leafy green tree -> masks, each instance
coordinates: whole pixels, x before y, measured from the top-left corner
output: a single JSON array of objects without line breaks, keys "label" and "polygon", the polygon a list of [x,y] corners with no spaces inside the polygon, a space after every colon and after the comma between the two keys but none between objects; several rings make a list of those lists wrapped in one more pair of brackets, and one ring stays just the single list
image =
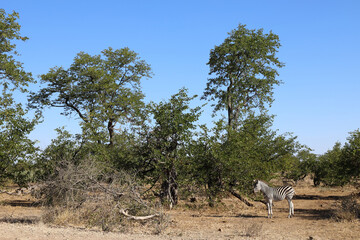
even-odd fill
[{"label": "leafy green tree", "polygon": [[259,179],[269,180],[275,177],[277,173],[282,171],[288,157],[296,153],[300,146],[296,141],[296,137],[288,136],[286,134],[278,135],[276,131],[272,129],[273,118],[267,115],[260,115],[258,116],[250,115],[244,122],[240,129],[231,131],[223,146],[223,155],[222,160],[224,167],[224,172],[223,177],[226,181],[226,188],[233,192],[233,188],[241,193],[248,194],[251,189],[252,183],[254,179]]},{"label": "leafy green tree", "polygon": [[75,57],[74,62],[67,70],[61,67],[54,67],[46,74],[41,75],[41,82],[47,85],[37,93],[32,93],[30,99],[30,106],[35,108],[54,107],[64,108],[63,114],[68,115],[74,113],[82,120],[82,126],[84,135],[96,142],[106,142],[110,145],[114,145],[114,137],[119,124],[136,123],[141,120],[141,115],[144,104],[142,100],[145,97],[141,91],[140,85],[141,79],[152,77],[151,68],[145,61],[140,59],[136,53],[127,48],[115,50],[109,48],[102,51],[100,55],[96,55],[92,56],[86,53],[81,52]]},{"label": "leafy green tree", "polygon": [[209,74],[213,76],[208,82],[202,98],[215,101],[214,108],[214,113],[221,110],[226,110],[228,114],[228,125],[235,128],[240,124],[240,120],[247,115],[257,109],[261,111],[265,110],[267,105],[273,103],[273,87],[282,83],[277,79],[278,73],[277,68],[281,68],[285,65],[280,62],[276,56],[277,51],[280,46],[279,37],[271,32],[267,34],[263,34],[263,29],[255,30],[248,30],[245,25],[239,25],[237,29],[233,30],[221,45],[217,46],[211,50],[208,64],[210,68]]},{"label": "leafy green tree", "polygon": [[22,63],[16,60],[16,56],[20,55],[16,51],[16,46],[15,41],[19,40],[24,41],[28,38],[21,36],[20,31],[21,27],[17,21],[19,17],[18,13],[7,14],[4,9],[0,9],[0,87],[1,91],[0,100],[0,178],[11,178],[15,179],[17,164],[24,166],[28,159],[29,155],[35,153],[36,149],[33,142],[28,138],[28,134],[33,130],[39,119],[39,116],[29,120],[26,117],[27,112],[20,103],[16,103],[13,96],[13,92],[17,90],[21,92],[26,92],[26,88],[28,84],[34,82],[31,73],[26,72],[23,68]]},{"label": "leafy green tree", "polygon": [[343,185],[345,182],[343,178],[343,174],[340,174],[341,170],[340,162],[342,155],[343,150],[342,149],[341,143],[337,142],[333,147],[333,148],[322,155],[319,156],[315,164],[313,172],[314,174],[314,185],[317,186],[321,183],[332,186],[337,185]]},{"label": "leafy green tree", "polygon": [[224,141],[224,126],[222,121],[218,121],[212,129],[208,129],[205,124],[200,126],[200,131],[196,133],[196,137],[192,141],[190,148],[190,154],[191,158],[187,166],[188,170],[188,179],[190,180],[188,184],[198,186],[202,189],[204,189],[210,206],[214,207],[216,199],[220,199],[223,188],[223,182],[222,177],[224,170],[222,161],[222,145]]},{"label": "leafy green tree", "polygon": [[18,13],[14,12],[11,14],[7,14],[4,9],[0,9],[0,63],[0,82],[2,85],[4,91],[9,88],[13,90],[19,88],[24,91],[26,90],[22,87],[26,87],[28,83],[33,82],[33,77],[32,79],[31,73],[26,72],[23,68],[23,64],[14,58],[19,55],[16,50],[16,45],[13,41],[18,40],[25,41],[29,38],[21,36],[20,31],[21,27],[17,21],[19,17]]},{"label": "leafy green tree", "polygon": [[171,207],[177,204],[178,199],[179,179],[179,172],[188,157],[189,145],[193,135],[193,131],[196,127],[195,123],[198,119],[200,115],[200,107],[190,108],[189,103],[197,96],[189,97],[186,89],[181,89],[178,93],[172,96],[168,102],[163,101],[157,104],[152,104],[150,112],[151,112],[155,121],[154,125],[148,133],[145,141],[141,150],[144,159],[143,166],[143,172],[147,172],[152,185],[160,183],[160,196],[163,201],[167,200]]},{"label": "leafy green tree", "polygon": [[[0,179],[9,178],[14,179],[15,175],[20,173],[15,171],[17,167],[15,166],[18,164],[25,166],[28,161],[30,155],[35,154],[36,152],[35,142],[29,139],[28,135],[34,128],[38,121],[38,119],[29,120],[25,117],[26,111],[22,108],[21,104],[15,104],[13,98],[4,94],[0,99]],[[24,171],[28,171],[25,168]]]},{"label": "leafy green tree", "polygon": [[356,183],[357,181],[360,177],[360,130],[355,130],[357,131],[350,132],[350,136],[347,138],[348,142],[346,142],[343,148],[341,157],[339,166],[340,165],[341,167],[339,168],[340,172],[338,175],[343,177],[346,182],[351,182]]},{"label": "leafy green tree", "polygon": [[36,180],[48,180],[49,176],[55,173],[57,164],[58,166],[63,161],[72,161],[72,163],[76,162],[76,159],[79,159],[78,154],[80,151],[80,144],[78,139],[67,131],[63,127],[55,129],[57,133],[57,137],[51,141],[51,142],[41,153],[36,159],[35,167],[36,175]]},{"label": "leafy green tree", "polygon": [[342,186],[349,183],[356,183],[360,176],[360,130],[355,130],[357,131],[350,132],[350,136],[347,138],[348,142],[346,142],[343,147],[338,141],[333,148],[322,155],[318,157],[318,161],[316,163],[314,173],[314,184],[318,185],[321,183],[332,186]]},{"label": "leafy green tree", "polygon": [[350,136],[346,139],[349,140],[342,146],[338,141],[333,148],[322,155],[318,157],[314,169],[314,184],[319,186],[321,182],[326,185],[335,186],[342,186],[349,183],[353,184],[357,182],[360,177],[360,130],[355,130],[357,131],[350,132]]},{"label": "leafy green tree", "polygon": [[318,167],[318,159],[316,154],[312,153],[311,154],[311,149],[305,149],[307,148],[299,150],[296,155],[289,155],[287,160],[286,160],[282,170],[282,176],[286,178],[291,179],[295,181],[298,181],[303,179],[307,176],[314,173]]},{"label": "leafy green tree", "polygon": [[205,128],[198,139],[194,140],[193,147],[192,156],[194,156],[193,167],[193,178],[197,180],[197,184],[204,186],[207,191],[210,205],[213,205],[216,198],[221,198],[221,193],[225,191],[229,192],[247,204],[251,205],[243,196],[251,193],[253,180],[258,178],[266,180],[269,180],[275,177],[277,173],[282,171],[287,163],[289,157],[295,154],[301,146],[296,141],[295,137],[284,135],[278,135],[276,131],[272,130],[272,124],[273,118],[267,115],[258,115],[260,116],[249,115],[243,122],[242,126],[237,129],[233,129],[227,125],[223,120],[219,121],[211,132]]},{"label": "leafy green tree", "polygon": [[273,90],[275,85],[279,85],[281,81],[277,79],[278,75],[278,69],[285,65],[275,56],[280,46],[279,37],[271,32],[265,34],[262,29],[254,30],[247,29],[245,25],[239,25],[235,30],[231,31],[223,43],[211,50],[208,64],[210,68],[209,78],[202,98],[213,102],[214,112],[227,111],[227,127],[223,126],[227,134],[220,138],[220,154],[215,157],[221,176],[216,177],[220,180],[221,188],[230,192],[245,202],[244,198],[235,191],[247,194],[251,188],[252,181],[256,178],[271,179],[275,174],[283,169],[287,159],[296,152],[299,147],[293,136],[279,135],[272,128],[273,117],[266,114],[273,101]]}]

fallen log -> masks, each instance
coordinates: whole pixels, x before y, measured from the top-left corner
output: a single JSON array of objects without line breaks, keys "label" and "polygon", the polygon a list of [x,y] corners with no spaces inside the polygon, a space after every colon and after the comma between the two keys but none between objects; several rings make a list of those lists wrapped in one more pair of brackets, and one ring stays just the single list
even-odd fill
[{"label": "fallen log", "polygon": [[232,189],[229,189],[229,192],[234,196],[243,202],[248,206],[253,207],[254,205],[248,201],[243,197]]},{"label": "fallen log", "polygon": [[159,214],[155,214],[146,216],[135,216],[128,214],[128,212],[126,210],[122,209],[120,209],[120,213],[129,218],[129,219],[138,220],[146,220],[156,217],[160,216]]}]

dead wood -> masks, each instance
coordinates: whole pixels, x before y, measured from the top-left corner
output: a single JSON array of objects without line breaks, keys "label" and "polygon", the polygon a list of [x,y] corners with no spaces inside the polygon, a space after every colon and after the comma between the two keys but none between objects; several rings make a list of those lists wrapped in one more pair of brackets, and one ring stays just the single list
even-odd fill
[{"label": "dead wood", "polygon": [[122,209],[120,209],[120,213],[127,217],[129,218],[127,219],[138,220],[147,220],[155,217],[159,217],[160,216],[159,214],[155,214],[146,216],[135,216],[128,214],[128,212],[126,210]]}]

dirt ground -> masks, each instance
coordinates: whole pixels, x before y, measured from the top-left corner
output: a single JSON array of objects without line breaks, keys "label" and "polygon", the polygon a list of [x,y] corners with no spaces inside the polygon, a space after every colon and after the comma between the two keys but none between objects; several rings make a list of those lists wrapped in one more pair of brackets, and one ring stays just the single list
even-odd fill
[{"label": "dirt ground", "polygon": [[0,194],[0,240],[23,240],[27,239],[36,240],[52,239],[57,240],[68,239],[77,240],[84,239],[91,240],[100,239],[104,240],[121,239],[219,239],[340,239],[360,239],[360,220],[349,222],[336,222],[331,216],[339,201],[356,190],[350,187],[342,188],[335,188],[313,187],[302,184],[295,187],[296,195],[294,200],[295,212],[295,217],[288,220],[288,205],[286,201],[274,203],[274,219],[266,219],[267,211],[264,204],[255,201],[255,207],[248,207],[235,198],[225,199],[223,204],[214,209],[208,208],[202,203],[182,202],[176,209],[169,211],[168,227],[160,234],[141,233],[141,229],[131,233],[104,232],[71,227],[53,227],[43,224],[41,220],[42,208],[36,205],[29,195],[16,196],[5,194]]}]

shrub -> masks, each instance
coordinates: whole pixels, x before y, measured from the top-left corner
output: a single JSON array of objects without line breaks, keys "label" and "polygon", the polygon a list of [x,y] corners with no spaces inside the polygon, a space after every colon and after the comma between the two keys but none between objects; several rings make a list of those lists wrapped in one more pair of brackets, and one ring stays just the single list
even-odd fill
[{"label": "shrub", "polygon": [[101,228],[103,231],[120,230],[127,230],[133,220],[138,220],[150,222],[149,226],[157,227],[164,224],[158,222],[164,219],[163,213],[159,213],[155,204],[142,198],[141,193],[143,189],[137,182],[136,179],[126,172],[116,171],[90,157],[83,160],[77,165],[70,161],[64,160],[59,163],[51,178],[40,187],[39,192],[44,204],[49,208],[43,217],[44,222],[62,225],[70,224]]},{"label": "shrub", "polygon": [[352,197],[348,197],[342,200],[341,203],[338,207],[334,212],[333,216],[336,221],[344,221],[342,220],[348,221],[352,221],[356,219],[360,218],[360,205],[358,202],[356,197],[354,196],[350,196]]}]

